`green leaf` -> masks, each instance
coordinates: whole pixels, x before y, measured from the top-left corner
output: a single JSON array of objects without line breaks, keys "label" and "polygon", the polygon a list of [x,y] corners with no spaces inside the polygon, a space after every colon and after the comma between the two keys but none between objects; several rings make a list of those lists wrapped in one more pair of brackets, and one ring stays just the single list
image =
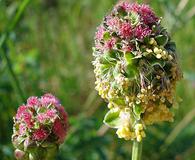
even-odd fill
[{"label": "green leaf", "polygon": [[112,110],[108,111],[104,118],[103,122],[108,126],[112,128],[118,128],[121,124],[121,120],[119,116],[120,115],[120,111],[115,109],[110,109]]},{"label": "green leaf", "polygon": [[168,41],[168,37],[165,35],[159,35],[155,37],[155,39],[158,44],[158,45],[162,45],[162,46],[166,45]]}]

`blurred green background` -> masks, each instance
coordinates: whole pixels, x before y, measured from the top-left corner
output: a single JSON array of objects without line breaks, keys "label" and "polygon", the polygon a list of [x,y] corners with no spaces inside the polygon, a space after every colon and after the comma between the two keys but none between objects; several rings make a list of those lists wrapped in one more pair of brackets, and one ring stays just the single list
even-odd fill
[{"label": "blurred green background", "polygon": [[[39,96],[46,92],[52,93],[58,97],[69,114],[70,123],[71,127],[65,143],[62,146],[57,158],[59,160],[123,160],[130,159],[132,142],[119,139],[115,134],[115,130],[107,129],[102,123],[103,118],[107,110],[105,101],[104,103],[94,89],[94,77],[92,63],[92,46],[95,44],[93,39],[96,28],[100,23],[104,15],[110,10],[117,0],[23,0],[31,2],[27,6],[21,5],[22,0],[0,0],[0,154],[1,160],[13,160],[13,148],[11,142],[12,127],[13,123],[12,118],[16,112],[18,106],[25,102],[24,99],[30,96],[35,95]],[[143,153],[143,160],[195,160],[195,53],[195,0],[147,0],[145,2],[151,5],[159,16],[164,18],[163,23],[168,29],[177,45],[178,55],[182,69],[184,73],[184,79],[178,84],[177,91],[177,95],[179,103],[175,112],[175,119],[174,123],[164,123],[153,126],[147,128],[147,136],[144,140]],[[13,20],[16,15],[17,11],[22,11],[25,6],[25,10],[21,14],[21,18]],[[179,96],[183,99],[181,102]]]}]

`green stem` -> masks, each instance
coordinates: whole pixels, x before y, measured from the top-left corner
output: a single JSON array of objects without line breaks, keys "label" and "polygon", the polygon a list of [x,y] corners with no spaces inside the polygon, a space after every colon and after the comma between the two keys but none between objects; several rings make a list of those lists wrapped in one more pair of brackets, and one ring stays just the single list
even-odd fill
[{"label": "green stem", "polygon": [[136,140],[133,141],[132,156],[132,160],[141,160],[142,150],[142,142],[139,142]]},{"label": "green stem", "polygon": [[8,71],[10,75],[13,87],[16,91],[18,94],[20,99],[20,103],[23,103],[25,99],[23,91],[21,87],[18,79],[13,69],[11,61],[5,51],[1,49],[1,52],[3,57],[6,61],[8,69]]},{"label": "green stem", "polygon": [[21,101],[24,101],[24,95],[21,86],[17,77],[12,67],[12,63],[9,57],[8,58],[6,43],[7,40],[11,31],[14,30],[15,27],[19,21],[27,5],[30,1],[31,0],[23,0],[19,6],[17,11],[15,15],[8,25],[7,24],[6,30],[2,36],[0,38],[0,50],[2,54],[6,61],[8,67],[9,73],[11,77],[13,86],[14,88],[20,96]]}]

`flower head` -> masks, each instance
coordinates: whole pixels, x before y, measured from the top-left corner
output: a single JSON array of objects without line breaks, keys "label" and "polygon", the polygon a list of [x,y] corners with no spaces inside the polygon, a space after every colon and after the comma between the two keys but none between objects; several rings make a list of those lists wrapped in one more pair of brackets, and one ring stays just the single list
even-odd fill
[{"label": "flower head", "polygon": [[182,78],[182,73],[178,64],[175,44],[165,29],[161,25],[160,19],[148,5],[135,3],[130,3],[126,1],[118,3],[111,12],[103,20],[99,27],[95,37],[95,42],[96,44],[93,50],[94,61],[93,62],[96,79],[96,90],[98,91],[102,98],[109,102],[108,106],[110,110],[106,115],[104,121],[110,127],[117,129],[117,134],[119,138],[123,138],[127,140],[134,140],[141,141],[145,136],[144,130],[146,125],[150,125],[154,123],[173,120],[173,115],[170,108],[175,104],[174,92],[175,93],[176,82]]},{"label": "flower head", "polygon": [[135,30],[135,37],[139,39],[142,39],[150,35],[152,31],[149,27],[145,27],[145,28],[140,25],[136,27]]},{"label": "flower head", "polygon": [[[12,141],[16,149],[17,150],[16,154],[16,157],[24,156],[23,153],[26,155],[27,150],[27,154],[32,151],[26,149],[31,143],[35,147],[37,146],[42,147],[42,144],[49,144],[53,143],[55,146],[60,144],[63,143],[68,129],[68,116],[64,108],[59,102],[59,101],[56,97],[51,94],[46,94],[39,98],[37,97],[32,97],[28,98],[27,103],[26,105],[23,105],[18,108],[16,115],[14,118],[14,126],[13,130]],[[21,149],[20,150],[19,152],[17,149]]]},{"label": "flower head", "polygon": [[30,97],[27,99],[27,105],[30,106],[39,106],[40,103],[38,98],[34,96]]},{"label": "flower head", "polygon": [[123,38],[131,38],[132,36],[132,28],[131,24],[127,22],[122,22],[124,23],[121,23],[119,30],[119,35]]}]

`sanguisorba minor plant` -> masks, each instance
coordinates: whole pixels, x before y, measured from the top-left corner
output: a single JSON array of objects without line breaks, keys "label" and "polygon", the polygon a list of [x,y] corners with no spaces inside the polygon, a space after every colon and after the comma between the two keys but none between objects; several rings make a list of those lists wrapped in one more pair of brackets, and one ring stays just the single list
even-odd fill
[{"label": "sanguisorba minor plant", "polygon": [[35,97],[31,97],[27,99],[27,104],[22,105],[18,108],[16,116],[14,118],[14,125],[13,129],[12,142],[15,148],[15,155],[16,159],[23,160],[50,160],[54,159],[58,150],[59,145],[63,143],[67,133],[68,127],[68,116],[63,107],[57,98],[51,94],[44,94],[41,98]]},{"label": "sanguisorba minor plant", "polygon": [[126,1],[118,3],[108,15],[104,17],[103,21],[97,29],[95,37],[95,46],[93,50],[94,61],[93,62],[96,79],[96,89],[101,97],[107,101],[109,110],[104,119],[104,123],[110,127],[117,129],[116,133],[119,138],[123,138],[126,140],[133,140],[132,160],[140,159],[141,155],[141,140],[146,136],[144,131],[148,125],[164,121],[173,121],[172,107],[176,102],[174,94],[176,85],[176,82],[182,78],[182,73],[178,64],[176,50],[176,46],[167,32],[165,28],[161,26],[161,18],[157,17],[154,12],[149,6],[144,4],[130,3]]}]

